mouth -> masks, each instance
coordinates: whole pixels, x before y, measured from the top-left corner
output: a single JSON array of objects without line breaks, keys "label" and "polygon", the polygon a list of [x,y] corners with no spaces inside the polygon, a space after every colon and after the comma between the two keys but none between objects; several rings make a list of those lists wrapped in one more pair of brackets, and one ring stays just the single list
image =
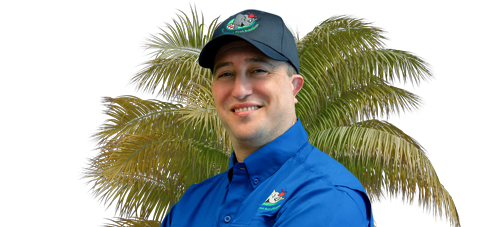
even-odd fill
[{"label": "mouth", "polygon": [[240,112],[249,111],[256,110],[262,107],[256,106],[250,106],[252,107],[247,107],[235,109],[232,110],[232,112],[236,113]]}]

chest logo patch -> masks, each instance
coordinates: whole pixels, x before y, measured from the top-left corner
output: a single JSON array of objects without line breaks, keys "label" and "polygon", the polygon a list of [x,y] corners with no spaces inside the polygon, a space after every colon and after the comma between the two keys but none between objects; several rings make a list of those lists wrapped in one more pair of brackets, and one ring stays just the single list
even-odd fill
[{"label": "chest logo patch", "polygon": [[274,190],[273,191],[271,194],[261,206],[261,207],[258,208],[261,210],[275,210],[282,206],[281,205],[280,202],[285,199],[286,195],[286,191],[281,190],[281,192],[276,192],[278,191]]}]

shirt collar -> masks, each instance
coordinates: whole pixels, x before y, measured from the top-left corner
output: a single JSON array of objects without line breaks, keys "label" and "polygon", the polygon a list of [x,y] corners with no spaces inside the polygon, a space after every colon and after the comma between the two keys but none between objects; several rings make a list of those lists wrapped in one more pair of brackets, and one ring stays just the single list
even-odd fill
[{"label": "shirt collar", "polygon": [[[300,119],[297,119],[297,122],[283,134],[274,140],[270,142],[253,153],[244,160],[253,187],[256,187],[274,173],[306,143],[308,142],[308,135],[301,123]],[[237,161],[233,150],[229,163],[230,170]],[[232,176],[228,176],[230,180]]]}]

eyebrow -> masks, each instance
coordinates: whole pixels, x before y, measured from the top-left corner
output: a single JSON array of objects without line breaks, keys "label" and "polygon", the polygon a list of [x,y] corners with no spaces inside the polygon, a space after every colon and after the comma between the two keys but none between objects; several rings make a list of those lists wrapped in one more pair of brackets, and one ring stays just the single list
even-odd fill
[{"label": "eyebrow", "polygon": [[215,73],[219,68],[229,65],[233,65],[233,63],[231,62],[223,62],[218,64],[214,67],[213,72]]},{"label": "eyebrow", "polygon": [[274,69],[275,68],[277,67],[272,63],[272,62],[267,59],[261,58],[249,58],[245,60],[247,61],[245,62],[250,63],[248,62],[262,63]]},{"label": "eyebrow", "polygon": [[[276,66],[270,61],[266,59],[262,58],[247,58],[245,61],[245,62],[250,63],[262,63],[274,69]],[[213,71],[216,72],[219,68],[230,65],[233,65],[233,63],[228,61],[226,62],[219,63],[215,66]]]}]

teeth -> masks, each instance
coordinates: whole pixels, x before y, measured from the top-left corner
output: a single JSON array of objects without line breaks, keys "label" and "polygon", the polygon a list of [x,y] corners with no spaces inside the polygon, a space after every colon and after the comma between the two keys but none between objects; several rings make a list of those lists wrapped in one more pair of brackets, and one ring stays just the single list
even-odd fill
[{"label": "teeth", "polygon": [[237,109],[236,108],[234,112],[237,112],[235,113],[240,112],[247,111],[256,110],[259,108],[255,106],[251,107],[248,107]]}]

